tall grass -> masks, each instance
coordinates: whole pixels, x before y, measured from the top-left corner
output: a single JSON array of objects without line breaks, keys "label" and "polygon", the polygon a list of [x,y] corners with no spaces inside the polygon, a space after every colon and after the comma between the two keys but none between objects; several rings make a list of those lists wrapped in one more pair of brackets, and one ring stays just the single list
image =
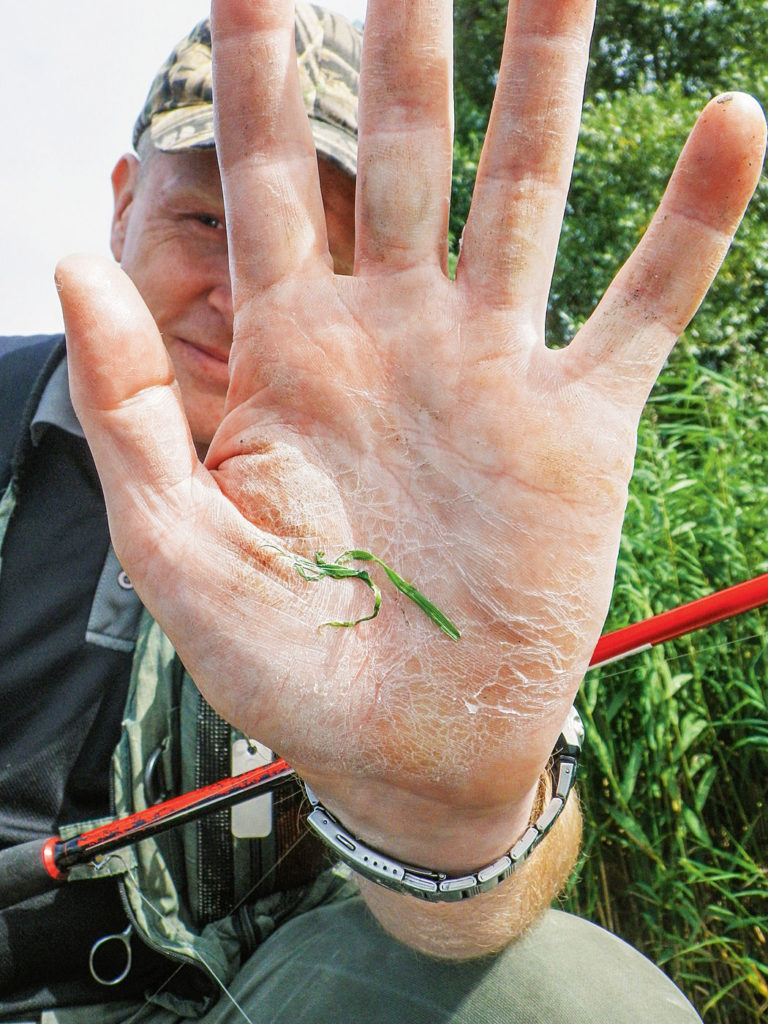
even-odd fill
[{"label": "tall grass", "polygon": [[[754,612],[589,674],[578,699],[588,733],[580,788],[586,818],[584,854],[565,906],[606,926],[642,950],[674,978],[709,1024],[753,1024],[768,1017],[768,657],[766,649],[766,612]],[[608,628],[616,628],[768,570],[768,396],[765,357],[744,353],[723,373],[703,368],[683,343],[670,362],[643,418]]]}]

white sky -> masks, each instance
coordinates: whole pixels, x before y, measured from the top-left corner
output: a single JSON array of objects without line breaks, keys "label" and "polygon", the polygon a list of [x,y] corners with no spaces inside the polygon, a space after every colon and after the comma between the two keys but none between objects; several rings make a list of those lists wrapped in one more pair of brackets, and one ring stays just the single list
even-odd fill
[{"label": "white sky", "polygon": [[[0,163],[0,334],[26,334],[61,331],[61,315],[52,279],[57,260],[68,252],[84,250],[107,254],[111,206],[110,172],[119,155],[130,149],[132,128],[154,74],[178,40],[208,12],[209,0],[27,0],[3,5],[4,42],[0,68],[0,119],[3,141]],[[367,0],[325,0],[325,5],[362,22]]]}]

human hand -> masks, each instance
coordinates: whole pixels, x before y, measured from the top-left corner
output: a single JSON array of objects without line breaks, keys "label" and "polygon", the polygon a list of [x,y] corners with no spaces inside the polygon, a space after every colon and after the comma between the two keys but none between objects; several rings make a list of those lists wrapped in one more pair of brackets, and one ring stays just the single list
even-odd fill
[{"label": "human hand", "polygon": [[[667,354],[708,288],[758,179],[764,150],[764,119],[755,102],[737,94],[710,103],[695,128],[653,224],[589,321],[567,350],[544,347],[544,314],[577,133],[594,5],[583,0],[529,0],[513,5],[497,95],[454,283],[445,274],[451,162],[449,3],[369,0],[361,98],[355,277],[332,275],[313,148],[294,74],[292,4],[214,0],[214,39],[219,155],[225,192],[235,315],[228,410],[203,467],[198,464],[161,339],[136,293],[116,269],[75,257],[59,267],[75,403],[101,473],[117,553],[150,611],[161,622],[202,691],[221,714],[283,755],[354,833],[406,860],[453,872],[477,867],[509,848],[526,826],[536,784],[594,648],[607,610],[640,411]],[[462,632],[455,643],[374,569],[384,595],[379,617],[351,629],[321,624],[368,614],[372,596],[359,582],[302,581],[289,556],[333,558],[352,547],[372,552],[416,585]]]}]

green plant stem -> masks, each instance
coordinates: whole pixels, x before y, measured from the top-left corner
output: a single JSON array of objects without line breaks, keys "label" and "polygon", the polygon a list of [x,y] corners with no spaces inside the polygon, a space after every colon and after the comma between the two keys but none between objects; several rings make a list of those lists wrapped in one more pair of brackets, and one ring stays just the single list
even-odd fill
[{"label": "green plant stem", "polygon": [[315,582],[322,578],[339,579],[357,578],[363,581],[374,593],[374,607],[371,613],[355,620],[326,622],[321,626],[352,627],[375,618],[379,613],[382,597],[380,589],[367,570],[353,568],[348,563],[355,561],[373,562],[383,569],[394,586],[414,603],[452,640],[457,641],[460,637],[460,632],[447,616],[419,591],[413,584],[406,580],[378,557],[367,551],[359,549],[350,549],[331,562],[325,559],[324,552],[316,552],[314,561],[294,555],[294,566],[299,575],[308,582]]}]

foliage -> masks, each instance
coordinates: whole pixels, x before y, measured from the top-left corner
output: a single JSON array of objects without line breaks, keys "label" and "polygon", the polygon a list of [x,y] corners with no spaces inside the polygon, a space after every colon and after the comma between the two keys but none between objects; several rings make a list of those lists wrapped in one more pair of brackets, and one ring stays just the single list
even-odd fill
[{"label": "foliage", "polygon": [[[584,855],[565,906],[609,927],[662,966],[687,993],[709,1024],[754,1024],[768,1015],[768,831],[765,778],[768,774],[768,611],[756,612],[588,675],[578,702],[588,731],[581,788],[586,818]],[[716,283],[672,357],[643,417],[608,628],[616,628],[768,569],[768,401],[766,397],[768,316],[768,187],[765,176]],[[696,114],[712,94],[737,87],[768,101],[768,3],[764,0],[599,0],[582,129],[550,301],[548,343],[567,344],[646,229]],[[457,53],[455,178],[452,218],[454,249],[467,211],[501,50],[507,0],[456,0]]]},{"label": "foliage", "polygon": [[[768,829],[765,780],[768,769],[768,614],[763,611],[733,620],[588,675],[578,702],[587,728],[586,760],[580,788],[585,808],[585,849],[581,868],[571,887],[567,906],[616,932],[662,966],[687,993],[709,1024],[754,1024],[768,1013]],[[618,627],[768,570],[768,538],[763,530],[768,502],[768,410],[764,361],[752,355],[741,359],[724,374],[702,368],[692,349],[682,343],[650,402],[642,423],[608,628]]]},{"label": "foliage", "polygon": [[[648,164],[664,169],[667,178],[683,140],[665,136],[668,145],[662,154],[654,131],[681,105],[689,129],[693,122],[692,111],[700,109],[713,94],[731,89],[744,89],[768,105],[768,0],[667,0],[661,3],[648,0],[598,0],[587,88],[586,125],[595,120],[595,130],[601,130],[600,112],[605,104],[620,102],[625,95],[634,96],[627,113],[634,111],[643,144],[654,145],[654,158],[664,157],[662,162]],[[455,174],[451,223],[454,240],[458,239],[468,210],[472,184],[492,100],[504,34],[507,0],[455,0],[456,65],[455,84],[456,121]],[[576,165],[576,185],[587,170]],[[640,167],[639,182],[646,180],[645,168]],[[650,97],[645,112],[640,96]],[[612,107],[617,117],[626,111]],[[587,148],[583,138],[579,156]]]},{"label": "foliage", "polygon": [[[739,88],[767,99],[768,71],[764,57],[768,46],[768,4],[763,0],[663,0],[598,0],[587,87],[588,95],[630,90],[649,91],[677,80],[687,93],[704,93]],[[508,0],[455,0],[455,31],[461,45],[457,52],[456,92],[460,118],[465,109],[483,118],[490,108],[502,47]]]},{"label": "foliage", "polygon": [[[594,307],[617,270],[640,239],[651,218],[702,102],[699,97],[686,96],[677,82],[652,93],[620,92],[609,98],[596,98],[586,101],[573,180],[568,199],[556,272],[550,299],[550,343],[557,344],[569,340]],[[689,333],[702,357],[711,362],[722,359],[739,347],[754,346],[764,350],[768,315],[768,183],[764,177],[725,264]]]},{"label": "foliage", "polygon": [[588,87],[591,94],[629,88],[644,91],[677,80],[689,94],[738,88],[764,95],[767,78],[764,57],[768,34],[765,0],[666,0],[654,4],[644,0],[598,0],[596,21]]}]

